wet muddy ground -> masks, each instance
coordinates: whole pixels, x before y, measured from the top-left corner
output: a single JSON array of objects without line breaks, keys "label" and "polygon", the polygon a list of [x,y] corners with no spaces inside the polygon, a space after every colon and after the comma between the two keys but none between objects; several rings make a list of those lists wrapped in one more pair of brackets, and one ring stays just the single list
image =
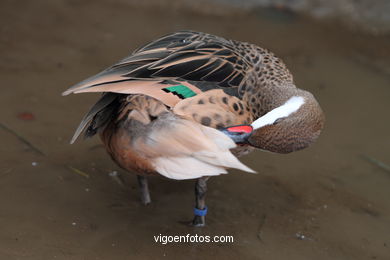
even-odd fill
[{"label": "wet muddy ground", "polygon": [[[348,32],[336,24],[320,24],[292,13],[259,10],[249,14],[229,12],[214,15],[210,12],[199,13],[183,9],[139,7],[129,4],[104,1],[39,1],[2,1],[0,5],[0,48],[1,124],[9,129],[1,129],[0,202],[0,259],[159,259],[163,258],[184,259],[300,259],[390,259],[390,174],[380,162],[390,164],[390,120],[390,52],[388,36],[375,37]],[[97,138],[69,145],[69,140],[83,115],[98,95],[84,94],[61,97],[61,92],[73,84],[112,64],[140,45],[164,34],[181,29],[203,31],[243,41],[249,41],[270,49],[283,58],[294,75],[297,86],[309,90],[317,97],[327,117],[326,127],[318,142],[310,148],[293,154],[283,155],[255,152],[241,160],[260,173],[256,175],[233,171],[229,175],[212,178],[209,182],[207,227],[197,229],[181,224],[192,218],[194,181],[176,181],[160,178],[151,179],[152,204],[146,207],[139,203],[135,176],[120,169],[111,161]],[[234,235],[234,243],[173,243],[165,245],[154,242],[154,235]],[[121,186],[108,174],[116,170],[124,179],[125,185]],[[16,134],[27,140],[45,155],[39,153],[20,140]]]}]

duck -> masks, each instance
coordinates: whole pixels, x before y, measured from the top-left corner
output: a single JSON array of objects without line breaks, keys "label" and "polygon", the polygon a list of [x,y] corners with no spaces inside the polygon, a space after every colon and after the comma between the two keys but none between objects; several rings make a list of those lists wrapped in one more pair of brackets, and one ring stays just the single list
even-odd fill
[{"label": "duck", "polygon": [[192,31],[179,31],[161,37],[135,50],[128,56],[101,72],[67,89],[62,95],[96,92],[102,93],[100,98],[84,117],[71,140],[72,144],[83,133],[85,139],[98,134],[111,158],[122,168],[137,175],[141,201],[145,205],[151,202],[148,184],[148,177],[159,175],[176,180],[196,179],[194,217],[190,224],[197,227],[205,226],[207,210],[205,200],[207,182],[210,177],[227,173],[227,169],[236,169],[247,172],[254,173],[252,169],[240,162],[238,158],[256,149],[285,154],[306,148],[317,140],[324,125],[325,119],[324,114],[318,102],[311,93],[295,86],[293,77],[282,60],[266,49],[250,43],[227,39],[207,33]]}]

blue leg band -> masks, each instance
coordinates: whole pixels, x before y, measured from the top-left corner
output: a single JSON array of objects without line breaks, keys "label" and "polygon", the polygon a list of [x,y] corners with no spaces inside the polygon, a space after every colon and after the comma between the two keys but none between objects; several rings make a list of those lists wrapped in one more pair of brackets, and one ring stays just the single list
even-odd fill
[{"label": "blue leg band", "polygon": [[207,212],[207,205],[204,209],[200,209],[194,208],[194,214],[197,216],[206,216]]}]

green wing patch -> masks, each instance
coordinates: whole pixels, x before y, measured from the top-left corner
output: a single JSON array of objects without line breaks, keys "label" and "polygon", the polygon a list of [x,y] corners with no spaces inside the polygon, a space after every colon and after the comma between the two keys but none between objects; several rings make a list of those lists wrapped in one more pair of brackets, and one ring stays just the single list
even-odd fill
[{"label": "green wing patch", "polygon": [[195,92],[186,86],[184,85],[176,85],[178,86],[173,86],[161,89],[164,91],[168,93],[171,93],[178,96],[179,98],[184,99],[192,97],[198,94],[195,93]]}]

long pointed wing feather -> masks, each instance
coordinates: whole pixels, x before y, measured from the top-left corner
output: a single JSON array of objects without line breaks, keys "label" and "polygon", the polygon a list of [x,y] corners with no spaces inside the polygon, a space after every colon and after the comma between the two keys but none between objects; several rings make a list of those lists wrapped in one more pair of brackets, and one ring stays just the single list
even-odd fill
[{"label": "long pointed wing feather", "polygon": [[111,93],[105,93],[98,101],[96,104],[94,104],[87,114],[84,116],[81,122],[75,132],[70,142],[72,145],[78,137],[83,131],[87,125],[87,124],[91,122],[95,115],[104,109],[115,100],[116,97],[117,96]]},{"label": "long pointed wing feather", "polygon": [[223,87],[237,87],[243,79],[247,70],[249,70],[253,65],[247,57],[245,52],[239,52],[236,47],[239,43],[227,40],[223,38],[202,33],[186,31],[182,31],[165,36],[142,47],[129,56],[102,72],[68,89],[63,95],[82,92],[97,92],[93,88],[106,84],[111,84],[115,90],[111,92],[118,92],[113,84],[133,79],[142,80],[161,80],[168,79],[179,80],[206,81],[213,82]]}]

